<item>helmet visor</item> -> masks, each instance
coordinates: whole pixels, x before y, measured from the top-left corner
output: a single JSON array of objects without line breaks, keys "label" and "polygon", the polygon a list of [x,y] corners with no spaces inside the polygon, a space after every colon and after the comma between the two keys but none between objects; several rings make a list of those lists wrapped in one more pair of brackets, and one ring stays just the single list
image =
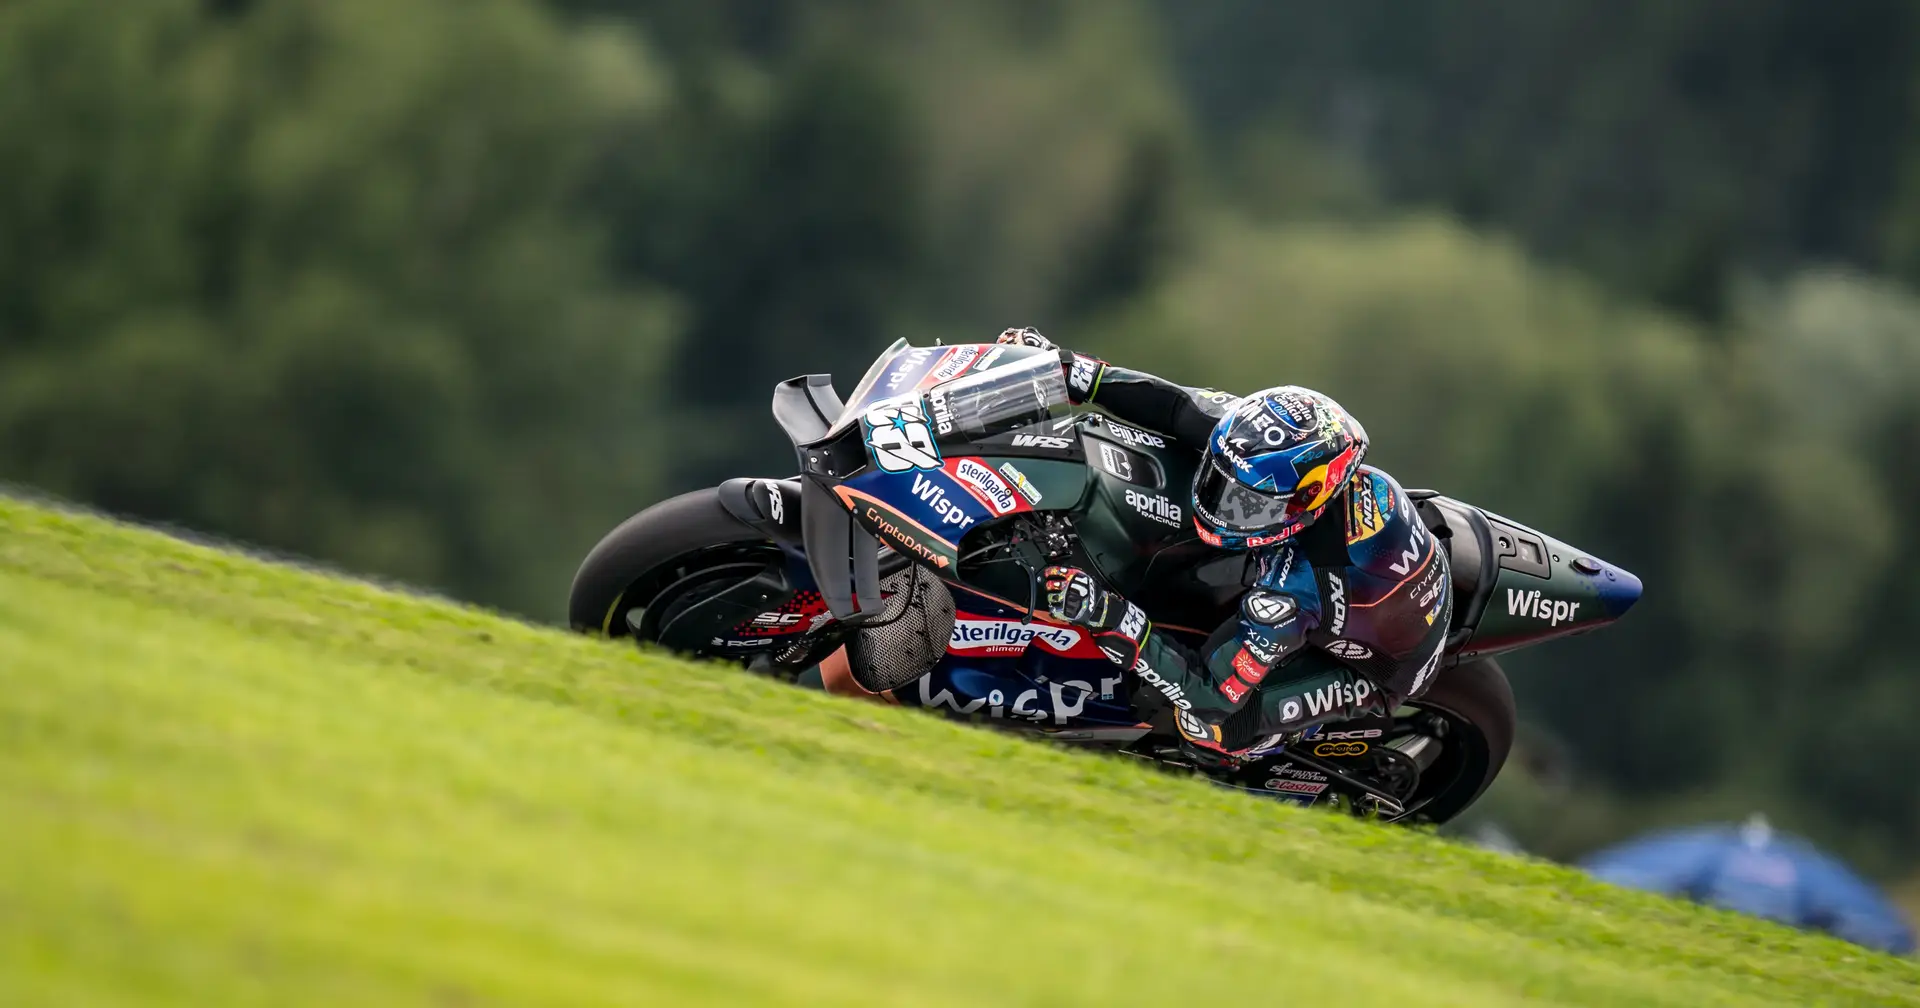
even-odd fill
[{"label": "helmet visor", "polygon": [[1275,495],[1252,489],[1237,480],[1214,458],[1206,461],[1195,487],[1195,505],[1224,527],[1239,532],[1259,532],[1293,520],[1306,511],[1319,497],[1322,488],[1318,483],[1284,495]]}]

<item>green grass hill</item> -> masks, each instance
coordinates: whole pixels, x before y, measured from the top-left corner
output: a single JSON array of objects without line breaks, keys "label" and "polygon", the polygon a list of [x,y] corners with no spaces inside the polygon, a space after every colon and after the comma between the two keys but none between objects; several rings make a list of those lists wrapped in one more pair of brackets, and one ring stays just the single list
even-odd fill
[{"label": "green grass hill", "polygon": [[849,1005],[1269,1004],[1775,1004],[1920,1002],[1920,965],[1770,925],[1603,886],[1559,867],[1481,852],[1417,832],[1284,807],[1107,758],[1064,751],[912,712],[831,699],[714,665],[693,664],[165,537],[145,530],[0,499],[0,1005],[572,1005],[684,1003]]}]

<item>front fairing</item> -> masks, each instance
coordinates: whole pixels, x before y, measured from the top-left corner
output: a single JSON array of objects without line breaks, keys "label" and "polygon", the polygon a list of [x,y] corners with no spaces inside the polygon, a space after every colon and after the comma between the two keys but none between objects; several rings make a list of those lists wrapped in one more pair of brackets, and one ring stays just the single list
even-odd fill
[{"label": "front fairing", "polygon": [[[991,343],[918,349],[901,343],[890,348],[870,368],[823,436],[799,446],[807,497],[808,554],[829,599],[847,600],[845,549],[871,539],[952,581],[975,580],[994,592],[1025,600],[1037,557],[1002,557],[1001,563],[960,571],[963,561],[981,552],[987,530],[1043,512],[1068,516],[1080,548],[1076,562],[1094,569],[1123,594],[1167,598],[1182,621],[1206,621],[1218,610],[1239,572],[1210,571],[1204,582],[1189,575],[1193,567],[1218,557],[1192,531],[1189,490],[1197,455],[1161,434],[1124,425],[1097,412],[1075,411],[1068,403],[1057,352]],[[831,555],[817,556],[823,542]]]},{"label": "front fairing", "polygon": [[1064,510],[1078,506],[1084,486],[1077,441],[1070,432],[1066,389],[1057,354],[1028,347],[982,344],[927,349],[896,344],[866,375],[825,438],[801,453],[810,477],[870,534],[898,553],[950,576],[962,553],[962,539],[983,523],[1035,510]]}]

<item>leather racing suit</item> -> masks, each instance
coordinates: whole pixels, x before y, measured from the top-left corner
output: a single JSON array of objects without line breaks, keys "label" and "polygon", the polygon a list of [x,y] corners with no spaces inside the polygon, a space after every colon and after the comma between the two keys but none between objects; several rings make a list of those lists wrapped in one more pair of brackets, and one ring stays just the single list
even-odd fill
[{"label": "leather racing suit", "polygon": [[[1438,668],[1451,611],[1449,556],[1421,521],[1404,489],[1384,471],[1363,464],[1319,520],[1281,543],[1254,550],[1256,581],[1243,596],[1237,614],[1214,631],[1198,652],[1149,626],[1140,640],[1132,670],[1141,682],[1136,701],[1172,708],[1180,734],[1195,746],[1230,755],[1261,749],[1315,725],[1386,712],[1428,689]],[[1076,401],[1097,407],[1123,421],[1168,435],[1196,453],[1204,450],[1215,424],[1233,410],[1240,398],[1214,390],[1192,388],[1076,354],[1068,366],[1070,393]]]}]

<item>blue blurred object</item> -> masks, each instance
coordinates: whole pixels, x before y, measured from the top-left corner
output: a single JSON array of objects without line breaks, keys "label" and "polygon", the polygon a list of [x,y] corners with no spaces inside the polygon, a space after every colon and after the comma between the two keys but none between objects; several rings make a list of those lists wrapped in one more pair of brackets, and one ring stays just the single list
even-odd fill
[{"label": "blue blurred object", "polygon": [[1717,825],[1655,834],[1604,850],[1586,859],[1580,866],[1604,881],[1628,887],[1661,892],[1803,928],[1824,931],[1857,944],[1905,955],[1915,951],[1914,933],[1896,906],[1842,863],[1797,838],[1778,834],[1758,815],[1743,826]]}]

